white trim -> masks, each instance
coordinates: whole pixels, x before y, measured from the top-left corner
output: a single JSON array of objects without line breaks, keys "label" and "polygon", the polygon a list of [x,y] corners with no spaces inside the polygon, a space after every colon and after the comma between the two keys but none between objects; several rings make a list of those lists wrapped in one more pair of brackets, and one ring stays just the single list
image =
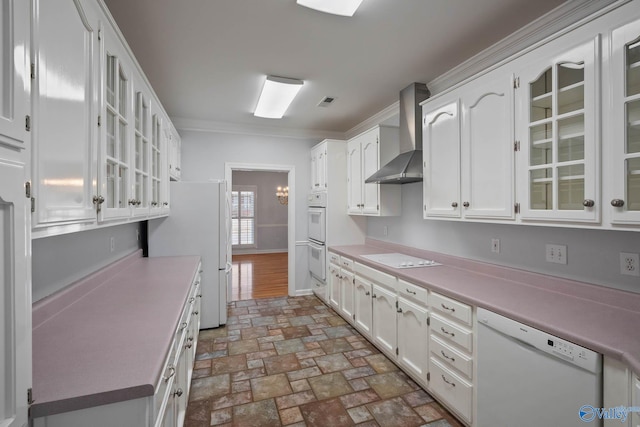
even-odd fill
[{"label": "white trim", "polygon": [[225,178],[229,192],[233,186],[232,179],[232,173],[234,170],[241,171],[265,171],[288,172],[288,185],[289,189],[288,208],[288,270],[288,295],[292,296],[296,293],[295,282],[296,253],[295,248],[296,244],[295,235],[295,206],[296,200],[295,181],[295,167],[291,165],[257,164],[253,163],[243,163],[225,162]]},{"label": "white trim", "polygon": [[300,129],[282,128],[274,126],[258,124],[243,124],[191,119],[176,117],[171,117],[171,120],[176,128],[181,130],[190,131],[218,133],[225,133],[249,135],[278,137],[289,138],[303,138],[323,140],[326,139],[344,139],[344,132],[324,130]]},{"label": "white trim", "polygon": [[348,140],[379,125],[383,122],[399,114],[399,101],[397,101],[387,107],[345,132],[343,138],[337,138],[339,139]]},{"label": "white trim", "polygon": [[257,224],[257,227],[260,228],[273,228],[282,227],[286,227],[289,225],[287,224]]},{"label": "white trim", "polygon": [[289,251],[285,248],[277,249],[256,249],[254,250],[242,248],[232,249],[232,255],[246,255],[263,254],[286,253]]},{"label": "white trim", "polygon": [[297,290],[295,294],[295,296],[304,296],[313,295],[313,290],[311,289],[304,289],[300,290]]}]

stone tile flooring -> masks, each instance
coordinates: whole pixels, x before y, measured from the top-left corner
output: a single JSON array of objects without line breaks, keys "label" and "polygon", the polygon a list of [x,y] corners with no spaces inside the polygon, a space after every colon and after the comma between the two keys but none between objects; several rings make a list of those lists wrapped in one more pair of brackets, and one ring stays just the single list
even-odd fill
[{"label": "stone tile flooring", "polygon": [[200,332],[185,427],[222,426],[263,427],[276,426],[338,427],[345,426],[418,427],[461,427],[460,423],[338,315],[314,296],[237,301],[229,304],[229,318],[225,327]]}]

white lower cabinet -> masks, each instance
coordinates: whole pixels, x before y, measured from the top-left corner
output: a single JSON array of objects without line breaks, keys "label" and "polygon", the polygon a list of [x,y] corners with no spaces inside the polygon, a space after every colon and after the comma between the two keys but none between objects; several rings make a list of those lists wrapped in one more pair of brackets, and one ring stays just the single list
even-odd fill
[{"label": "white lower cabinet", "polygon": [[425,386],[427,381],[427,361],[428,347],[427,308],[414,303],[400,297],[398,300],[397,331],[398,361],[400,365],[406,369]]},{"label": "white lower cabinet", "polygon": [[364,279],[356,275],[355,279],[354,300],[354,305],[355,325],[361,334],[370,339],[372,335],[372,284]]},{"label": "white lower cabinet", "polygon": [[340,267],[335,264],[331,263],[328,269],[327,282],[328,290],[328,297],[329,305],[337,311],[339,311],[340,302],[341,298],[340,296],[341,282],[341,274]]},{"label": "white lower cabinet", "polygon": [[383,286],[378,285],[374,283],[373,288],[373,310],[372,314],[373,318],[373,342],[383,351],[395,359],[397,343],[397,333],[396,324],[397,320],[396,311],[396,294],[395,290],[390,290]]},{"label": "white lower cabinet", "polygon": [[341,271],[341,285],[340,312],[350,323],[354,323],[355,319],[354,310],[354,288],[355,286],[354,273],[343,268]]},{"label": "white lower cabinet", "polygon": [[445,405],[469,423],[472,419],[472,404],[473,388],[471,384],[461,376],[457,375],[454,371],[449,369],[436,358],[430,356],[429,363],[429,369],[430,373],[429,390],[442,400]]},{"label": "white lower cabinet", "polygon": [[[608,356],[603,356],[603,408],[631,407],[640,408],[640,376],[623,363]],[[640,412],[629,412],[628,416],[625,420],[617,419],[604,419],[603,422],[604,427],[640,427]]]}]

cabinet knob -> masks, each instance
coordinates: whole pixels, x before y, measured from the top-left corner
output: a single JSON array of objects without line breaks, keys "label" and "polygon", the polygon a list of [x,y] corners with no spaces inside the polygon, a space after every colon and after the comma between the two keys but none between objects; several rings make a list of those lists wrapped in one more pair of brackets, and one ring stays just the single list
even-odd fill
[{"label": "cabinet knob", "polygon": [[620,199],[614,199],[611,201],[611,205],[614,207],[623,207],[625,203],[624,200]]},{"label": "cabinet knob", "polygon": [[95,204],[99,205],[103,203],[105,199],[104,198],[103,196],[94,196],[92,200],[94,204]]},{"label": "cabinet knob", "polygon": [[168,375],[163,377],[164,381],[167,382],[175,375],[175,367],[171,366],[167,369],[169,370],[169,374]]},{"label": "cabinet knob", "polygon": [[168,206],[169,203],[167,202],[163,202],[163,206]]},{"label": "cabinet knob", "polygon": [[139,206],[141,205],[142,201],[140,200],[136,200],[136,205]]},{"label": "cabinet knob", "polygon": [[175,391],[174,395],[180,397],[183,395],[183,390],[180,388],[179,388]]},{"label": "cabinet knob", "polygon": [[373,293],[372,298],[377,298],[377,296],[378,295],[374,294]]},{"label": "cabinet knob", "polygon": [[151,205],[154,207],[158,206],[158,202],[153,201],[152,200]]},{"label": "cabinet knob", "polygon": [[593,207],[595,204],[594,200],[589,199],[585,199],[583,202],[583,206],[586,207]]},{"label": "cabinet knob", "polygon": [[368,296],[370,295],[370,292],[368,291],[366,291],[365,295]]},{"label": "cabinet knob", "polygon": [[465,201],[464,203],[463,201],[463,207],[468,208],[470,205],[470,203]]},{"label": "cabinet knob", "polygon": [[136,200],[134,199],[130,199],[129,198],[128,203],[130,206],[132,205],[135,205],[136,204]]},{"label": "cabinet knob", "polygon": [[192,348],[192,343],[189,343],[185,345],[185,349],[189,349]]},{"label": "cabinet knob", "polygon": [[397,310],[397,313],[402,313],[403,311],[403,309],[399,307]]},{"label": "cabinet knob", "polygon": [[451,205],[453,208],[457,208],[458,207],[458,203],[456,202],[452,202]]}]

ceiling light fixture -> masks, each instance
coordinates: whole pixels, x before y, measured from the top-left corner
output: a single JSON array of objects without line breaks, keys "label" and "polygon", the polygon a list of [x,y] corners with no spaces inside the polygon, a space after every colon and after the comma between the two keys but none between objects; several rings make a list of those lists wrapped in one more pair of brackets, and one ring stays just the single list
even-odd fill
[{"label": "ceiling light fixture", "polygon": [[268,118],[282,118],[284,114],[304,83],[302,80],[293,79],[273,76],[267,76],[253,116]]},{"label": "ceiling light fixture", "polygon": [[363,0],[297,0],[297,4],[323,12],[343,16],[353,16]]}]

